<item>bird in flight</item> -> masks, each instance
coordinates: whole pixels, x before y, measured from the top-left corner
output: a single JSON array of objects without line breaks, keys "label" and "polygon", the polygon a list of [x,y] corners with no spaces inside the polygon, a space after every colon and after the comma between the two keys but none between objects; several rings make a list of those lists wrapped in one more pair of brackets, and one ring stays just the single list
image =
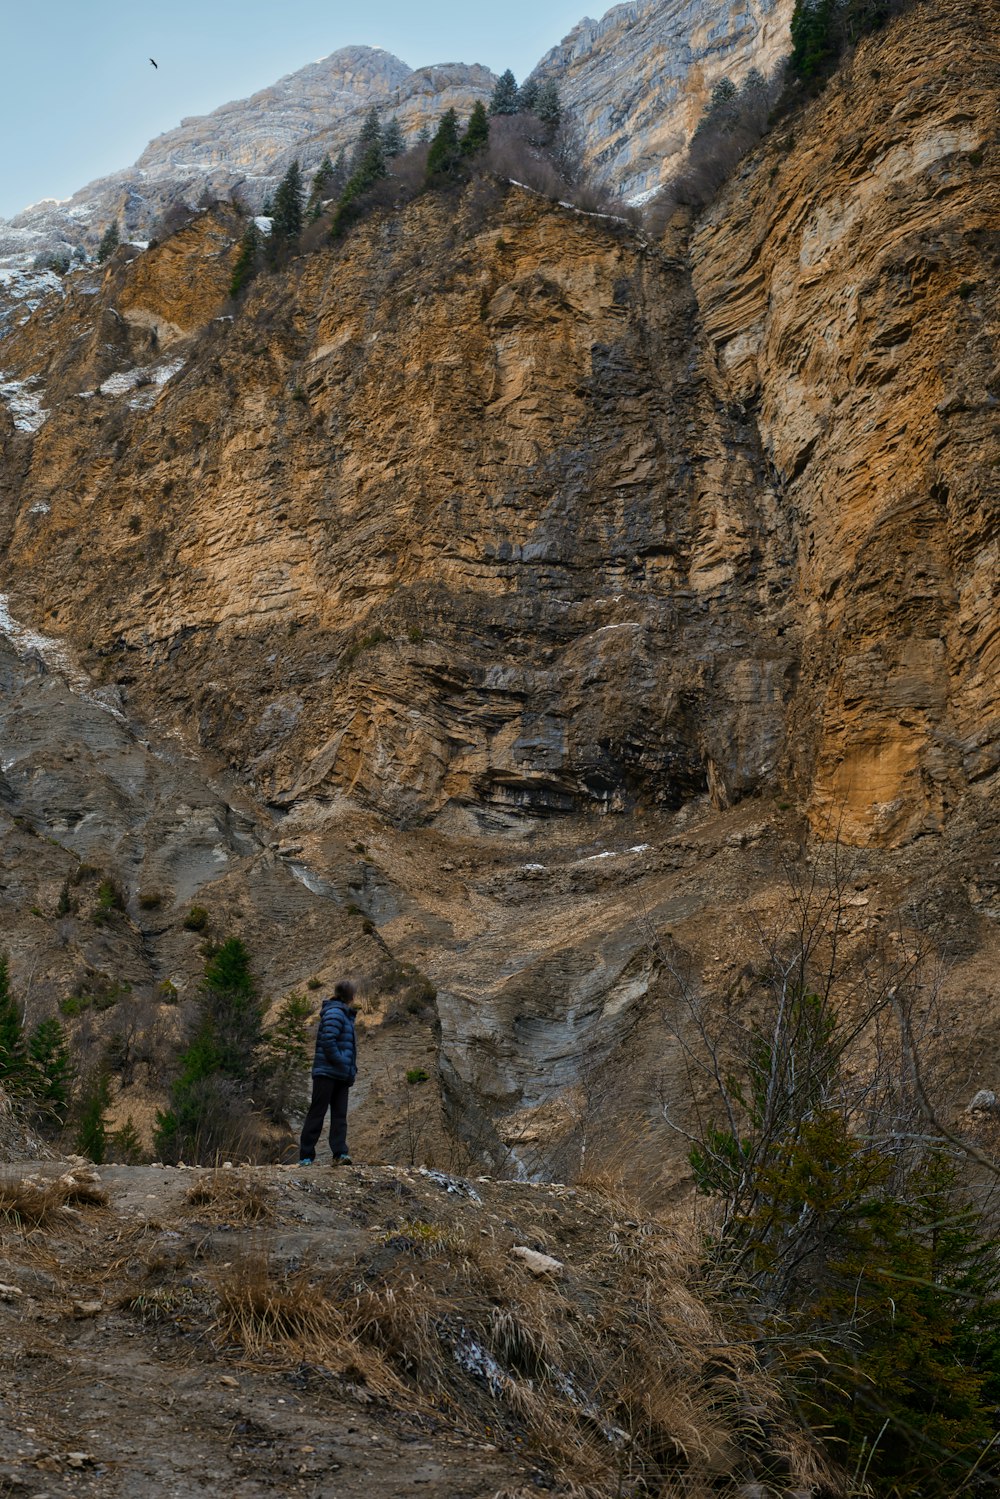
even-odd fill
[{"label": "bird in flight", "polygon": [[158,65],[154,58],[149,57],[149,61],[152,66],[158,70]]}]

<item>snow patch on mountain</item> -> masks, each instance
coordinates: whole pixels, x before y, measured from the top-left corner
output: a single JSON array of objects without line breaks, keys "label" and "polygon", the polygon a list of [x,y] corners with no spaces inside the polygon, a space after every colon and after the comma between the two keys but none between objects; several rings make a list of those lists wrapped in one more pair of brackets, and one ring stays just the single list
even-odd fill
[{"label": "snow patch on mountain", "polygon": [[4,381],[3,372],[0,372],[0,397],[11,412],[15,427],[19,432],[36,433],[47,419],[50,412],[42,407],[42,394],[36,388],[38,381],[34,379],[20,381],[13,379]]}]

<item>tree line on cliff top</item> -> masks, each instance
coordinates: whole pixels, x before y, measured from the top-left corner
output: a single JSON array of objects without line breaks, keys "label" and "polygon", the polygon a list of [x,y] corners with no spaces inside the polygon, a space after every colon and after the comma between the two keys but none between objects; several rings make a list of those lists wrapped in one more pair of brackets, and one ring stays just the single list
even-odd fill
[{"label": "tree line on cliff top", "polygon": [[486,174],[515,180],[535,191],[588,208],[616,206],[591,185],[584,170],[582,147],[565,121],[556,83],[529,79],[519,86],[509,69],[497,81],[488,105],[478,100],[464,122],[453,107],[443,112],[432,131],[428,123],[407,143],[397,117],[384,118],[373,105],[350,152],[343,148],[334,160],[325,154],[307,186],[298,160],[292,162],[273,195],[247,223],[233,274],[230,293],[237,297],[258,272],[281,265],[292,251],[303,252],[341,239],[351,225],[375,208],[396,210],[424,191],[447,191]]}]

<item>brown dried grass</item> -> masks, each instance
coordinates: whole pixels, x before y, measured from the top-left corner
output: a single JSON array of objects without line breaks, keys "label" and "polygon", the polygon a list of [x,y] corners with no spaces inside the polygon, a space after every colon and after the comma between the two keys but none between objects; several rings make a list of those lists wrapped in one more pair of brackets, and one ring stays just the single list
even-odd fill
[{"label": "brown dried grass", "polygon": [[202,1173],[185,1194],[186,1204],[199,1209],[199,1217],[221,1226],[237,1226],[270,1222],[274,1217],[274,1206],[271,1193],[265,1185],[252,1179],[248,1181],[231,1171],[221,1169]]},{"label": "brown dried grass", "polygon": [[516,1445],[557,1476],[565,1493],[597,1499],[648,1493],[706,1499],[781,1475],[780,1486],[830,1495],[840,1492],[816,1447],[800,1429],[778,1383],[762,1368],[752,1346],[726,1326],[698,1287],[696,1242],[647,1217],[616,1188],[591,1198],[580,1218],[562,1279],[537,1278],[511,1258],[507,1228],[469,1208],[457,1214],[450,1203],[437,1220],[409,1219],[383,1233],[353,1264],[332,1274],[282,1266],[262,1239],[212,1276],[216,1312],[211,1330],[218,1344],[246,1365],[264,1367],[320,1366],[405,1410],[441,1414],[502,1444]]},{"label": "brown dried grass", "polygon": [[12,1176],[0,1177],[0,1219],[22,1230],[49,1227],[62,1209],[78,1206],[108,1206],[109,1200],[107,1192],[89,1173],[68,1174],[56,1179],[43,1179],[35,1176],[23,1177]]}]

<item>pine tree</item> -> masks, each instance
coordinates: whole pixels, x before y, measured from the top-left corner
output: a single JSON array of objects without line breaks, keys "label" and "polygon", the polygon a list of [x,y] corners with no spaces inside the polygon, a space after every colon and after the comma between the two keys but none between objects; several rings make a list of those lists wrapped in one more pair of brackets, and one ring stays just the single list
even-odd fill
[{"label": "pine tree", "polygon": [[310,1054],[312,1007],[308,999],[293,992],[282,1002],[275,1020],[265,1033],[260,1055],[261,1070],[268,1104],[276,1117],[281,1118],[304,1105],[303,1091],[308,1073]]},{"label": "pine tree", "polygon": [[141,1164],[145,1156],[141,1138],[133,1117],[129,1113],[124,1121],[109,1137],[110,1150],[114,1160],[123,1164]]},{"label": "pine tree", "polygon": [[118,222],[114,220],[106,229],[100,241],[97,253],[97,262],[102,265],[114,252],[120,244],[120,234]]},{"label": "pine tree", "polygon": [[519,88],[517,98],[517,109],[519,113],[535,113],[537,105],[540,85],[532,78],[528,78]]},{"label": "pine tree", "polygon": [[303,191],[301,171],[298,161],[294,159],[275,193],[272,230],[272,241],[295,241],[301,233],[303,218]]},{"label": "pine tree", "polygon": [[805,82],[820,78],[831,69],[836,60],[838,45],[836,34],[837,17],[835,0],[796,0],[791,22],[792,51],[789,61],[790,71]]},{"label": "pine tree", "polygon": [[489,105],[489,116],[515,114],[518,109],[518,90],[515,77],[511,70],[507,69],[499,78],[494,88]]},{"label": "pine tree", "polygon": [[0,952],[0,1081],[9,1092],[19,1091],[24,1086],[27,1052],[20,1009],[10,990],[8,958]]},{"label": "pine tree", "polygon": [[306,209],[306,217],[313,221],[319,217],[322,211],[322,204],[324,199],[332,196],[330,185],[334,175],[334,169],[329,154],[325,154],[313,177]]},{"label": "pine tree", "polygon": [[30,1070],[30,1092],[36,1108],[43,1121],[59,1126],[64,1123],[72,1095],[73,1073],[66,1034],[60,1022],[54,1018],[40,1021],[30,1035],[28,1043],[28,1063]]},{"label": "pine tree", "polygon": [[449,108],[442,117],[429,149],[427,164],[427,179],[439,178],[452,173],[460,161],[460,150],[457,113],[453,108]]},{"label": "pine tree", "polygon": [[333,172],[330,184],[330,196],[338,196],[343,191],[348,179],[348,171],[346,150],[342,146],[333,165]]},{"label": "pine tree", "polygon": [[358,201],[367,190],[387,175],[387,171],[380,134],[369,146],[365,155],[343,189],[330,227],[330,238],[336,240],[358,213]]},{"label": "pine tree", "polygon": [[169,1108],[157,1114],[154,1146],[160,1159],[210,1160],[214,1153],[231,1149],[234,1139],[247,1132],[250,1109],[245,1096],[256,1069],[256,1054],[261,1041],[263,1008],[258,997],[246,947],[238,938],[231,938],[207,958],[196,1029],[180,1061],[179,1073],[171,1087]]},{"label": "pine tree", "polygon": [[374,145],[382,146],[382,128],[377,107],[372,105],[366,115],[359,136],[355,144],[350,161],[350,176],[353,177],[358,171]]},{"label": "pine tree", "polygon": [[106,1114],[110,1101],[110,1083],[107,1068],[103,1066],[96,1068],[87,1081],[80,1102],[79,1121],[75,1143],[77,1151],[97,1164],[103,1164],[108,1140],[108,1128]]},{"label": "pine tree", "polygon": [[561,120],[562,110],[557,84],[554,79],[548,79],[540,88],[536,99],[535,112],[538,118],[553,130],[557,128]]},{"label": "pine tree", "polygon": [[431,138],[431,131],[428,123],[424,122],[421,126],[416,139],[418,145],[421,146],[429,145]]},{"label": "pine tree", "polygon": [[481,101],[477,101],[474,105],[465,133],[460,141],[460,151],[463,156],[470,157],[484,150],[488,143],[489,135],[489,121],[485,107]]},{"label": "pine tree", "polygon": [[218,1055],[218,1067],[226,1074],[240,1081],[246,1081],[252,1073],[256,1048],[260,1044],[263,1010],[249,966],[249,953],[240,939],[230,937],[206,963],[201,1005],[203,1015],[209,1019]]},{"label": "pine tree", "polygon": [[405,141],[399,120],[394,116],[386,124],[382,132],[382,145],[384,157],[388,160],[400,155],[405,149]]},{"label": "pine tree", "polygon": [[262,236],[254,220],[250,219],[241,240],[239,253],[235,262],[230,282],[229,295],[235,298],[246,285],[252,280],[258,269],[262,244]]}]

